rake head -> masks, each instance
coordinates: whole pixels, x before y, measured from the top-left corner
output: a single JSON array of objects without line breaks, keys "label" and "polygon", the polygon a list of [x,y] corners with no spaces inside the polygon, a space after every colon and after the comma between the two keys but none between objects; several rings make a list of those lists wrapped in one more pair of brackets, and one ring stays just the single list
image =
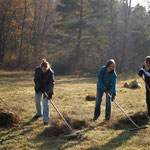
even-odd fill
[{"label": "rake head", "polygon": [[130,130],[130,131],[134,131],[142,129],[145,129],[149,127],[146,126],[141,126],[143,127],[139,127],[131,129]]},{"label": "rake head", "polygon": [[69,137],[67,138],[72,137],[77,138],[75,137],[80,137],[86,133],[71,133],[73,134],[66,135],[63,137]]}]

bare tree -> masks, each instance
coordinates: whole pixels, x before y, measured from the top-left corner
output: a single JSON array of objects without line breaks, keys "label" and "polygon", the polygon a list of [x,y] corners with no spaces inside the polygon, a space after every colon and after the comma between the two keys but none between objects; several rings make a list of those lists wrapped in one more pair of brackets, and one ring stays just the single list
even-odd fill
[{"label": "bare tree", "polygon": [[121,51],[121,58],[119,66],[119,71],[121,74],[123,66],[125,62],[126,54],[127,50],[128,46],[127,48],[128,42],[128,33],[130,20],[131,8],[131,4],[132,0],[129,0],[129,3],[128,0],[124,0],[126,1],[123,1],[124,11],[124,26],[123,41]]},{"label": "bare tree", "polygon": [[19,52],[19,56],[18,63],[21,64],[22,62],[22,55],[23,51],[22,53],[23,40],[24,36],[23,38],[24,33],[25,19],[26,19],[27,11],[27,2],[28,1],[24,0],[24,11],[22,21],[21,30],[20,43]]}]

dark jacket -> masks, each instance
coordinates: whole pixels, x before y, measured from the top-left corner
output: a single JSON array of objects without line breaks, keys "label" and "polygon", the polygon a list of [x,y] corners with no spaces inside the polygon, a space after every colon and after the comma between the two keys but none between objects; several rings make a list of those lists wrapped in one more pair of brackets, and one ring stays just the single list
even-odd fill
[{"label": "dark jacket", "polygon": [[48,92],[53,93],[54,83],[55,85],[54,78],[54,73],[52,69],[50,67],[47,72],[44,73],[40,67],[39,65],[35,70],[34,81],[35,85],[35,89],[37,93],[40,92]]},{"label": "dark jacket", "polygon": [[[150,77],[144,74],[146,83],[149,85],[150,88]],[[145,70],[150,73],[150,69],[149,70]],[[145,65],[143,65],[144,70],[145,69]]]},{"label": "dark jacket", "polygon": [[98,87],[101,91],[104,87],[108,90],[111,90],[111,94],[112,93],[116,94],[116,86],[117,76],[115,71],[109,72],[107,72],[107,70],[106,66],[103,66],[98,73],[98,74],[97,89]]}]

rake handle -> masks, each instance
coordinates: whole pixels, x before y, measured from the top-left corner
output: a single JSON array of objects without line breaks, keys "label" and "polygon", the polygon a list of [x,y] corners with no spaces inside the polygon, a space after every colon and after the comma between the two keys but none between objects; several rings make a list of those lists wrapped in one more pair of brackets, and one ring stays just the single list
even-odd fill
[{"label": "rake handle", "polygon": [[128,115],[117,102],[114,100],[114,102],[120,109],[128,118],[138,129],[138,126]]},{"label": "rake handle", "polygon": [[9,106],[1,97],[0,99],[5,105],[9,107]]},{"label": "rake handle", "polygon": [[[52,105],[55,109],[56,111],[63,120],[68,127],[74,135],[75,133],[71,127],[64,118],[55,105],[52,101],[51,99],[49,100]],[[45,91],[44,93],[46,96],[47,98],[48,96],[46,92]]]},{"label": "rake handle", "polygon": [[[132,118],[128,116],[128,115],[123,109],[116,101],[115,99],[114,102],[119,108],[127,117],[138,129],[140,127],[131,119]],[[111,98],[112,97],[109,93],[105,93]]]}]

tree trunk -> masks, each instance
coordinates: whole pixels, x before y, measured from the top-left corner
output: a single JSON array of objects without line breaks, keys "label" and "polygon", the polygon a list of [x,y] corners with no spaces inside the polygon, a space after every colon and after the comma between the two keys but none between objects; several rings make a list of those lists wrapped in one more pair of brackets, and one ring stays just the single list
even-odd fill
[{"label": "tree trunk", "polygon": [[45,19],[44,25],[41,37],[41,48],[43,44],[43,41],[46,29],[47,21],[49,15],[49,11],[51,0],[48,0],[47,9]]},{"label": "tree trunk", "polygon": [[4,57],[5,43],[5,37],[4,28],[5,18],[5,14],[2,18],[1,22],[0,33],[0,61],[3,62],[4,61]]},{"label": "tree trunk", "polygon": [[110,16],[111,26],[110,30],[111,36],[111,42],[112,56],[114,57],[115,61],[118,61],[118,59],[117,55],[118,57],[117,52],[117,40],[116,42],[117,38],[117,33],[116,28],[117,28],[115,24],[116,14],[115,16],[113,9],[114,11],[113,4],[114,0],[110,0]]},{"label": "tree trunk", "polygon": [[76,57],[76,58],[77,63],[82,53],[81,50],[81,44],[82,32],[82,28],[83,14],[83,0],[81,0],[80,3],[81,4],[80,11],[80,25],[77,39],[77,44]]},{"label": "tree trunk", "polygon": [[123,66],[125,62],[126,55],[128,42],[128,32],[130,19],[131,9],[131,0],[129,2],[129,6],[128,4],[128,0],[126,0],[126,2],[125,6],[126,6],[125,12],[124,15],[125,13],[124,22],[125,26],[124,33],[123,41],[122,52],[121,59],[119,67],[119,72],[121,73],[124,67]]},{"label": "tree trunk", "polygon": [[34,57],[38,56],[37,55],[37,33],[36,28],[37,28],[36,24],[37,18],[37,4],[35,3],[34,13],[33,26],[33,39],[34,53]]},{"label": "tree trunk", "polygon": [[27,4],[26,0],[24,2],[24,13],[22,21],[21,31],[21,35],[20,39],[21,37],[20,42],[19,53],[19,57],[18,64],[21,64],[22,62],[22,51],[23,41],[24,29],[26,16],[27,10]]}]

